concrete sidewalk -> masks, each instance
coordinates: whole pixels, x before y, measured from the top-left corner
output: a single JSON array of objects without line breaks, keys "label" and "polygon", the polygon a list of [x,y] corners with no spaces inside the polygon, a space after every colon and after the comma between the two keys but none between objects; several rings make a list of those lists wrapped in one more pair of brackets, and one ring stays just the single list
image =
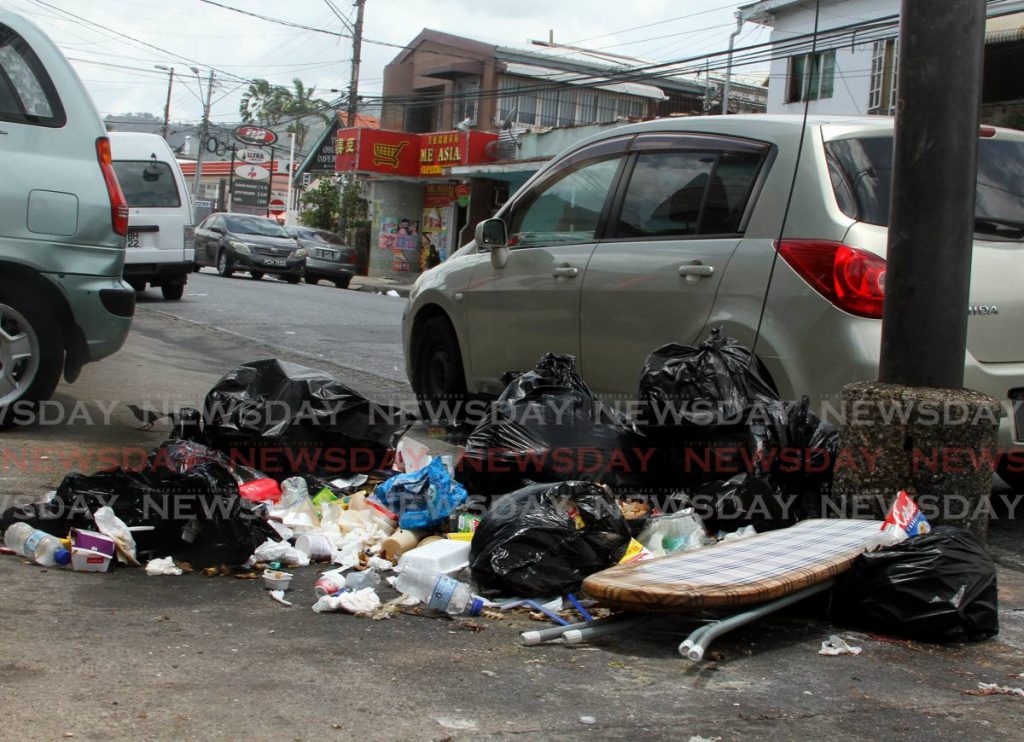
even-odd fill
[{"label": "concrete sidewalk", "polygon": [[416,278],[418,274],[410,277],[407,281],[378,277],[360,276],[354,276],[349,286],[350,289],[374,293],[385,293],[394,290],[403,298],[408,297]]}]

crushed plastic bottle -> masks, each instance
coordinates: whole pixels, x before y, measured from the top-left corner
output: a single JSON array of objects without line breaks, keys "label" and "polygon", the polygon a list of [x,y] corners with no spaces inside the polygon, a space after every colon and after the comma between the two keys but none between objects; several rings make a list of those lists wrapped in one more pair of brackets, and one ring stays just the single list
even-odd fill
[{"label": "crushed plastic bottle", "polygon": [[8,548],[27,558],[31,559],[42,566],[65,566],[71,562],[70,553],[58,538],[43,531],[32,528],[29,524],[19,522],[11,525],[4,534],[4,544]]},{"label": "crushed plastic bottle", "polygon": [[483,600],[473,595],[469,586],[443,573],[420,570],[411,565],[401,572],[395,582],[395,588],[401,593],[415,597],[432,608],[452,615],[465,614],[471,616],[479,615],[483,607]]},{"label": "crushed plastic bottle", "polygon": [[366,588],[376,588],[380,582],[380,577],[374,569],[368,569],[361,571],[354,571],[348,574],[345,580],[345,587],[354,592]]}]

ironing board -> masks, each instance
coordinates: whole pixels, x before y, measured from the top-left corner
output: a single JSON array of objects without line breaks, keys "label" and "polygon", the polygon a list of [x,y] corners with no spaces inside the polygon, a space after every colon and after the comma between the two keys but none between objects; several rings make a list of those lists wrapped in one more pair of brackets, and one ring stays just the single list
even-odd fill
[{"label": "ironing board", "polygon": [[570,643],[622,631],[643,619],[635,614],[681,613],[693,610],[740,608],[753,605],[757,607],[700,627],[680,645],[680,654],[698,661],[713,638],[831,587],[836,576],[847,570],[859,554],[893,543],[892,533],[882,531],[879,521],[816,519],[799,522],[794,526],[683,553],[611,567],[584,580],[583,589],[604,606],[625,611],[602,620],[525,633],[522,637],[527,645],[562,637]]}]

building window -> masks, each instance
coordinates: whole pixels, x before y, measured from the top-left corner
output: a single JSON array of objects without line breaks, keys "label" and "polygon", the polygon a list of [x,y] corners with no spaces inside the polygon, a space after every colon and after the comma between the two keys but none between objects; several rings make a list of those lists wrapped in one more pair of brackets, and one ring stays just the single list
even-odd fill
[{"label": "building window", "polygon": [[868,114],[891,115],[895,113],[897,87],[898,57],[898,39],[888,39],[874,42],[872,49],[872,60],[868,106]]},{"label": "building window", "polygon": [[789,61],[789,76],[786,103],[829,98],[833,95],[835,68],[835,50],[830,50],[815,54],[808,54],[791,57]]},{"label": "building window", "polygon": [[455,97],[453,126],[467,119],[470,126],[475,126],[477,122],[477,108],[480,89],[480,78],[460,78],[455,81],[454,89]]}]

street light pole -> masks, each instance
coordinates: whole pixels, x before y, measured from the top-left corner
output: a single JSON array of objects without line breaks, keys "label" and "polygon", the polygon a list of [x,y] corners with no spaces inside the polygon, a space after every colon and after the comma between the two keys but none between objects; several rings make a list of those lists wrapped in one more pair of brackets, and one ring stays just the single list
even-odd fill
[{"label": "street light pole", "polygon": [[153,65],[157,69],[169,72],[168,84],[167,91],[162,128],[162,136],[166,141],[168,134],[170,106],[174,75],[174,68],[161,65]]},{"label": "street light pole", "polygon": [[[209,117],[214,79],[214,73],[212,68],[209,73],[206,99],[203,108],[203,115],[200,129],[199,144],[197,153],[195,174],[192,192],[194,202],[198,197],[201,176],[202,160],[207,137],[209,122]],[[198,68],[193,67],[191,68],[199,82],[201,91],[201,81]]]}]

